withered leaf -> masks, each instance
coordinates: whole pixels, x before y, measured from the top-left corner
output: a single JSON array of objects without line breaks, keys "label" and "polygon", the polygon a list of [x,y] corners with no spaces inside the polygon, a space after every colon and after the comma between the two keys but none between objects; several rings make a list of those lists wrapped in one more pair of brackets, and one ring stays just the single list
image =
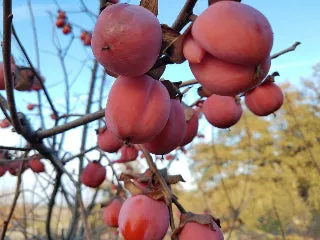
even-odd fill
[{"label": "withered leaf", "polygon": [[172,236],[178,236],[179,234],[182,230],[185,225],[186,224],[190,222],[195,222],[203,225],[207,225],[212,231],[216,231],[217,228],[221,228],[219,219],[216,219],[212,216],[208,214],[195,214],[190,212],[186,212],[181,214],[179,227],[175,229],[173,233],[172,232]]},{"label": "withered leaf", "polygon": [[187,30],[182,35],[178,32],[171,28],[167,25],[166,24],[162,24],[163,40],[162,49],[162,53],[166,54],[170,59],[173,63],[181,63],[185,61],[186,60],[183,54],[183,42],[187,34]]},{"label": "withered leaf", "polygon": [[162,81],[161,79],[161,82],[167,89],[169,93],[171,99],[175,99],[179,97],[181,98],[182,97],[182,93],[180,91],[178,86],[182,83],[180,82],[178,82],[174,83],[168,80],[163,79]]},{"label": "withered leaf", "polygon": [[162,75],[164,72],[166,68],[166,65],[163,65],[157,68],[151,69],[148,73],[148,75],[157,80],[159,80]]},{"label": "withered leaf", "polygon": [[140,6],[141,6],[147,9],[153,13],[157,16],[158,14],[158,0],[141,0],[140,2]]},{"label": "withered leaf", "polygon": [[34,80],[34,74],[31,69],[27,68],[19,68],[17,67],[16,73],[14,81],[15,87],[16,90],[21,91],[26,91],[30,90],[33,84]]}]

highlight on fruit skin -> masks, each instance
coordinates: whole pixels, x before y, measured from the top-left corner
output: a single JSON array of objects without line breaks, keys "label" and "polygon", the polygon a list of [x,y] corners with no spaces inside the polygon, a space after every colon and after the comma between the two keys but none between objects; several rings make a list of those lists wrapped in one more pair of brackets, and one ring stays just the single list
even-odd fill
[{"label": "highlight on fruit skin", "polygon": [[161,82],[155,80],[147,75],[143,75],[136,77],[129,77],[121,76],[116,79],[110,91],[106,105],[105,114],[107,128],[115,134],[119,138],[124,141],[134,144],[139,144],[147,142],[160,133],[163,128],[164,128],[169,117],[170,109],[170,98],[167,90]]},{"label": "highlight on fruit skin", "polygon": [[203,112],[206,118],[210,124],[218,128],[222,128],[223,129],[228,128],[236,124],[240,120],[242,113],[242,109],[241,104],[234,98],[236,97],[226,96],[212,95],[206,99],[203,105]]},{"label": "highlight on fruit skin", "polygon": [[120,211],[119,218],[119,229],[121,233],[126,240],[162,240],[167,232],[170,218],[168,208],[164,202],[158,201],[144,195],[136,195],[136,196],[126,199]]},{"label": "highlight on fruit skin", "polygon": [[93,53],[98,62],[105,67],[108,71],[125,76],[139,76],[149,71],[156,61],[160,53],[162,41],[162,32],[160,24],[156,16],[148,10],[140,6],[129,4],[119,3],[106,7],[100,14],[94,28],[91,44]]},{"label": "highlight on fruit skin", "polygon": [[252,90],[245,94],[245,103],[249,110],[253,113],[258,116],[266,116],[273,113],[281,108],[282,104],[283,104],[284,98],[282,91],[278,85],[271,81],[265,81],[264,83]]},{"label": "highlight on fruit skin", "polygon": [[254,8],[245,4],[232,1],[220,1],[209,6],[205,11],[200,14],[194,22],[191,31],[194,38],[199,44],[203,48],[212,55],[226,62],[248,66],[254,66],[259,64],[265,60],[270,54],[273,44],[273,34],[271,26],[266,17],[260,12]]}]

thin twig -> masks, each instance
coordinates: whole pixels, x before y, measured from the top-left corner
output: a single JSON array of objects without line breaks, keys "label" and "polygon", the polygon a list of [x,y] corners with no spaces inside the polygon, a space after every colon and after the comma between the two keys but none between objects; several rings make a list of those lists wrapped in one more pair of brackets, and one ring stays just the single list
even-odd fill
[{"label": "thin twig", "polygon": [[172,195],[171,191],[168,186],[166,182],[162,176],[159,172],[149,152],[140,144],[137,145],[143,153],[147,161],[149,167],[153,174],[155,174],[155,175],[159,182],[162,188],[166,202],[167,205],[171,204],[172,200]]},{"label": "thin twig", "polygon": [[86,115],[78,119],[68,123],[49,129],[45,130],[41,130],[37,132],[37,136],[42,139],[45,138],[53,136],[57,134],[62,133],[69,130],[86,124],[104,117],[105,111],[104,109],[103,109],[96,112],[90,114],[86,114]]},{"label": "thin twig", "polygon": [[301,44],[301,42],[295,42],[292,46],[279,52],[272,55],[271,58],[272,59],[274,59],[284,54],[295,50],[297,46]]},{"label": "thin twig", "polygon": [[285,233],[282,222],[278,213],[275,203],[274,199],[272,199],[272,204],[275,215],[279,223],[279,225],[282,237],[282,240],[283,240],[287,239],[285,237]]},{"label": "thin twig", "polygon": [[57,169],[56,170],[57,174],[56,175],[56,180],[54,186],[49,203],[47,209],[48,209],[46,221],[46,233],[47,237],[49,240],[53,240],[51,231],[51,227],[52,219],[51,220],[53,210],[55,203],[55,199],[58,192],[59,188],[61,184],[61,180],[62,172]]},{"label": "thin twig", "polygon": [[[3,240],[5,239],[6,232],[13,214],[16,206],[17,201],[21,191],[20,192],[20,187],[22,179],[21,177],[23,166],[23,164],[21,163],[18,175],[16,187],[15,193],[12,205],[10,209],[9,214],[7,218],[4,222],[3,228],[0,239]],[[6,2],[8,2],[7,0]]]},{"label": "thin twig", "polygon": [[0,149],[9,150],[24,151],[29,151],[32,149],[30,148],[17,147],[7,146],[0,146]]},{"label": "thin twig", "polygon": [[12,76],[11,61],[11,37],[12,17],[13,19],[12,10],[12,1],[3,1],[3,36],[2,49],[4,69],[5,85],[7,95],[8,107],[10,114],[11,122],[17,133],[21,133],[22,127],[17,113],[17,109],[15,103],[14,90],[14,84]]},{"label": "thin twig", "polygon": [[200,83],[195,79],[193,79],[191,80],[185,81],[180,84],[179,87],[181,87],[179,88],[188,86]]},{"label": "thin twig", "polygon": [[91,240],[92,239],[90,235],[90,228],[88,222],[88,220],[84,204],[82,198],[80,194],[80,192],[78,192],[77,195],[78,200],[80,204],[80,211],[83,221],[84,230],[86,239],[89,240]]},{"label": "thin twig", "polygon": [[190,16],[193,15],[193,9],[195,5],[197,2],[197,0],[187,0],[185,4],[181,10],[175,21],[172,26],[173,29],[179,32],[187,25],[190,20]]},{"label": "thin twig", "polygon": [[90,152],[97,149],[97,146],[93,146],[95,147],[92,147],[75,155],[70,157],[63,160],[63,163],[66,163],[74,159],[82,156],[89,152]]}]

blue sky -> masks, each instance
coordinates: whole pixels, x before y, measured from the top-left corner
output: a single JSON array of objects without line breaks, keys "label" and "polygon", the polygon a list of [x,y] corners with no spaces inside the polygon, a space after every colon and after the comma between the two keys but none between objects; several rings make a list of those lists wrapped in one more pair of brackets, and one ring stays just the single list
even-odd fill
[{"label": "blue sky", "polygon": [[[289,53],[272,61],[272,71],[280,71],[280,76],[277,81],[282,82],[288,80],[297,85],[301,76],[306,77],[311,75],[313,65],[320,61],[320,35],[319,31],[320,21],[320,1],[312,0],[304,3],[296,0],[273,0],[267,1],[245,0],[241,2],[256,8],[268,18],[272,26],[274,34],[274,44],[272,54],[290,46],[298,40],[302,43],[295,52]],[[59,110],[63,112],[65,104],[64,100],[65,92],[61,67],[52,45],[53,33],[53,28],[49,13],[56,14],[58,8],[53,1],[31,0],[33,5],[38,33],[40,50],[40,73],[45,76],[47,86]],[[75,40],[70,49],[66,59],[66,65],[70,83],[73,81],[71,98],[73,108],[79,111],[84,109],[90,77],[91,62],[84,60],[93,58],[90,48],[83,46],[78,38],[80,31],[77,27],[74,27]],[[35,66],[37,66],[29,13],[26,0],[14,0],[13,5],[13,20],[16,30]],[[79,8],[79,2],[74,0],[59,1],[63,10],[67,11],[70,22],[81,26],[87,30],[92,30],[95,22],[89,17],[77,12]],[[171,24],[184,3],[184,0],[159,0],[159,19],[161,23]],[[174,81],[182,81],[192,79],[192,74],[186,62],[184,64],[168,66],[163,77]],[[27,103],[36,101],[36,94],[16,92],[18,108],[25,112]],[[79,130],[71,131],[69,136],[74,140],[67,147],[71,152],[78,152]],[[13,40],[13,54],[19,65],[27,65],[15,42]],[[199,14],[206,8],[207,0],[199,0],[194,13]],[[57,35],[62,46],[66,46],[71,37],[62,35],[59,29]],[[96,12],[99,1],[86,0],[85,2],[92,11]],[[0,140],[0,144],[11,143],[8,139],[13,134],[9,131],[2,130],[6,138],[6,142]],[[192,90],[185,101],[190,102],[194,101]],[[108,78],[105,88],[109,89],[113,80]],[[89,138],[95,139],[95,131],[90,131]],[[44,111],[47,116],[52,112],[47,107]],[[18,138],[12,136],[12,143],[19,142]],[[48,126],[53,125],[52,121],[48,120]],[[99,84],[95,91],[98,95]],[[34,124],[40,124],[36,120]],[[132,4],[138,1],[131,1]]]}]

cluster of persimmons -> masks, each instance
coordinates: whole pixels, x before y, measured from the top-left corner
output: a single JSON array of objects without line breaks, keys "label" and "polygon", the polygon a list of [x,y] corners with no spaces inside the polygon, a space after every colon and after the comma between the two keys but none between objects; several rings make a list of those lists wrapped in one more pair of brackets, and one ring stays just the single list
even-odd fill
[{"label": "cluster of persimmons", "polygon": [[[267,76],[271,65],[270,53],[273,45],[273,34],[271,26],[265,16],[257,10],[247,5],[232,1],[219,1],[211,5],[195,19],[183,42],[183,53],[197,82],[201,85],[200,91],[205,100],[200,102],[193,108],[186,106],[181,100],[181,96],[172,96],[163,82],[152,77],[148,74],[159,57],[163,42],[163,32],[157,17],[147,9],[136,5],[115,2],[104,9],[99,16],[92,33],[83,31],[80,37],[85,45],[91,45],[95,58],[108,72],[118,76],[109,93],[105,110],[106,126],[97,130],[98,145],[101,150],[110,153],[120,152],[120,158],[110,164],[125,163],[137,160],[140,148],[157,155],[165,155],[190,143],[197,136],[199,116],[203,113],[208,122],[219,128],[229,128],[238,122],[242,114],[241,97],[244,97],[247,108],[253,113],[259,116],[267,116],[280,108],[283,101],[283,95],[279,87]],[[154,182],[154,177],[150,170],[138,175],[122,176],[136,187],[129,189],[132,197],[125,199],[125,194],[121,191],[107,203],[103,204],[103,220],[109,226],[118,228],[125,240],[161,240],[167,233],[170,220],[170,214],[164,198],[154,197],[161,186],[158,182]],[[218,220],[207,214],[198,215],[182,211],[179,227],[171,233],[180,240],[199,239],[224,239]],[[97,161],[92,161],[81,172],[81,180],[84,185],[94,188],[99,187],[106,178],[106,168]],[[66,34],[70,32],[71,28],[63,11],[59,11],[56,24]],[[38,160],[33,159],[28,162],[31,168],[35,161],[39,164]],[[3,76],[0,80],[0,89],[4,89]],[[28,109],[32,110],[34,106],[28,105]],[[139,189],[136,193],[131,189]],[[4,67],[0,66],[0,72]]]}]

